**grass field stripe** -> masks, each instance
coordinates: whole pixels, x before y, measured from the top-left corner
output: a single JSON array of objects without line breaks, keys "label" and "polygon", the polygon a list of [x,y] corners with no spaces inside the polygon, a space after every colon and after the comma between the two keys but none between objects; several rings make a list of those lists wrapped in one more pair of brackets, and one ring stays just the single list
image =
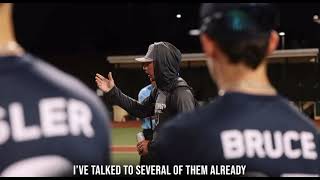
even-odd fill
[{"label": "grass field stripe", "polygon": [[134,151],[126,152],[121,152],[113,151],[112,154],[137,154],[138,156],[138,152],[137,151],[133,152]]}]

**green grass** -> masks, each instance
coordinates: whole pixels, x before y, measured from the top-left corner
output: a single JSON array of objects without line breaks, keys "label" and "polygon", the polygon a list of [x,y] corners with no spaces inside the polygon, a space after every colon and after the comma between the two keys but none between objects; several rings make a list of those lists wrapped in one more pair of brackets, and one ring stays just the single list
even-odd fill
[{"label": "green grass", "polygon": [[112,144],[115,145],[136,145],[136,134],[142,129],[138,128],[112,128]]},{"label": "green grass", "polygon": [[138,165],[140,160],[140,156],[137,154],[117,154],[113,153],[111,157],[111,161],[113,165]]},{"label": "green grass", "polygon": [[[112,128],[112,145],[130,145],[135,146],[136,144],[136,134],[142,129],[138,128]],[[111,160],[112,164],[117,165],[137,165],[139,164],[140,156],[139,157],[138,153],[112,153],[111,158]]]}]

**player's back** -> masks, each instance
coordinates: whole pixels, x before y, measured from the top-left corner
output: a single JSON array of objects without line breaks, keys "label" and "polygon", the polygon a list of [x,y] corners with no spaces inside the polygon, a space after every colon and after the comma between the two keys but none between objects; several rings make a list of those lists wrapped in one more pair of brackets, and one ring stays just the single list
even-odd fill
[{"label": "player's back", "polygon": [[290,105],[288,101],[280,96],[263,96],[251,95],[240,93],[227,93],[223,96],[217,98],[215,102],[194,112],[179,116],[177,119],[172,121],[165,126],[161,133],[166,135],[160,139],[159,147],[160,158],[162,162],[172,164],[176,163],[187,164],[240,165],[246,165],[246,172],[249,173],[269,176],[320,175],[320,167],[319,154],[320,150],[319,139],[316,128],[307,117],[303,115],[296,109]]},{"label": "player's back", "polygon": [[69,75],[42,61],[29,54],[25,54],[20,57],[15,56],[9,57],[0,57],[0,82],[1,86],[0,95],[0,152],[1,156],[0,167],[0,176],[51,176],[68,175],[72,174],[72,164],[108,164],[110,160],[109,153],[109,119],[102,103],[95,94],[79,81]]}]

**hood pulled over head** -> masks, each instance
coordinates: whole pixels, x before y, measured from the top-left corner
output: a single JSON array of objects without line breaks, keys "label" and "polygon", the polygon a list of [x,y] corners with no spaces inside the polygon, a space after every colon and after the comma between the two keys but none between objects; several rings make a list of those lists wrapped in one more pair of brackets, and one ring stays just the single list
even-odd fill
[{"label": "hood pulled over head", "polygon": [[180,66],[182,56],[180,50],[170,43],[166,42],[158,42],[154,43],[154,55],[153,53],[154,67],[155,79],[157,86],[160,90],[166,91],[170,91],[173,87],[177,80],[179,76]]}]

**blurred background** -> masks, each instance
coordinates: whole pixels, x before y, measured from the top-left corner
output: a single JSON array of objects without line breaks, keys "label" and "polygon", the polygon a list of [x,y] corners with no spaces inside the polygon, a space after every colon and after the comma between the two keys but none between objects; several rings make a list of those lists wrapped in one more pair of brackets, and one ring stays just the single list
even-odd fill
[{"label": "blurred background", "polygon": [[[80,3],[76,4],[68,3],[17,3],[14,7],[14,14],[17,38],[20,43],[30,52],[42,58],[79,78],[90,87],[95,90],[94,74],[97,72],[106,73],[114,69],[106,60],[106,56],[117,55],[126,55],[145,54],[149,44],[158,41],[168,41],[175,45],[184,53],[194,53],[201,52],[201,48],[198,37],[189,35],[190,30],[198,28],[198,21],[200,4],[196,3],[145,3]],[[279,32],[285,32],[285,48],[319,48],[320,33],[320,26],[314,18],[318,18],[320,7],[320,3],[279,3],[278,6],[281,13]],[[134,71],[132,78],[136,76],[143,79],[143,83],[148,83],[142,71]],[[138,80],[137,89],[142,86]],[[137,91],[135,89],[128,94],[133,94]]]}]

